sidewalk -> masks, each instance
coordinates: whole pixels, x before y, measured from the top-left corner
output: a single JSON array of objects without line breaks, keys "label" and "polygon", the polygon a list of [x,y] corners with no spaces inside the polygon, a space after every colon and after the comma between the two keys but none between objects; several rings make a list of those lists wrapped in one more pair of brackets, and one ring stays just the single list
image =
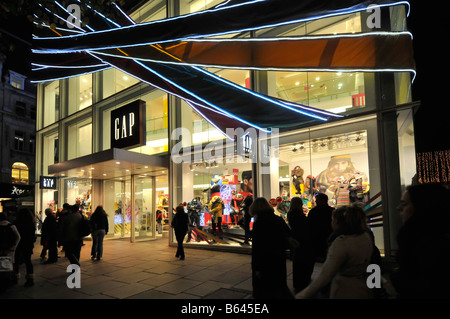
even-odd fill
[{"label": "sidewalk", "polygon": [[[17,285],[8,289],[0,295],[0,299],[248,299],[252,299],[251,256],[244,254],[185,248],[186,259],[182,261],[174,257],[177,247],[169,247],[167,238],[163,238],[152,241],[132,243],[127,240],[105,240],[104,245],[104,255],[102,261],[94,261],[90,260],[91,241],[86,241],[81,252],[81,288],[68,288],[66,284],[67,277],[71,274],[66,271],[69,262],[61,252],[58,263],[50,264],[42,264],[39,257],[42,246],[36,243],[32,260],[34,266],[35,280],[35,286],[27,288],[23,287],[25,280],[25,265],[21,265],[21,277]],[[288,285],[292,290],[292,262],[287,259]]]}]

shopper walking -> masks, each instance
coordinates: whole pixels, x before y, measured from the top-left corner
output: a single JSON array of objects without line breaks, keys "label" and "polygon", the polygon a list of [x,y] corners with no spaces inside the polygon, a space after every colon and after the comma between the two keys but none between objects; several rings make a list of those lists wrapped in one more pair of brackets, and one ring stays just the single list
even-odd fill
[{"label": "shopper walking", "polygon": [[252,275],[253,295],[255,299],[284,299],[293,297],[287,285],[286,256],[286,250],[288,247],[288,238],[291,234],[289,228],[281,217],[275,216],[273,208],[265,198],[260,197],[255,199],[250,208],[250,215],[254,217],[252,240]]},{"label": "shopper walking", "polygon": [[34,286],[34,270],[33,265],[31,261],[31,257],[33,253],[34,244],[36,240],[36,220],[34,215],[31,210],[22,208],[18,211],[16,220],[15,225],[20,235],[20,240],[17,246],[15,251],[14,266],[15,282],[18,282],[19,276],[20,278],[19,271],[20,265],[24,263],[26,267],[26,278],[25,287]]},{"label": "shopper walking", "polygon": [[91,255],[91,259],[99,261],[103,255],[103,240],[109,229],[108,216],[107,214],[101,205],[99,205],[91,216],[90,219],[92,231],[92,242]]},{"label": "shopper walking", "polygon": [[398,252],[396,256],[398,264],[398,272],[391,274],[391,281],[398,294],[398,298],[403,299],[419,298],[424,299],[450,299],[450,252],[450,207],[448,203],[450,196],[450,191],[440,184],[421,184],[408,187],[402,196],[400,204],[397,208],[404,223],[397,234]]},{"label": "shopper walking", "polygon": [[180,257],[180,260],[184,260],[185,256],[183,244],[184,239],[188,231],[189,220],[187,214],[184,210],[184,207],[180,205],[175,208],[176,213],[173,217],[171,225],[174,229],[176,238],[178,245],[177,251],[175,256],[176,258]]},{"label": "shopper walking", "polygon": [[43,223],[41,235],[41,243],[43,247],[41,254],[41,259],[45,259],[48,250],[48,260],[44,262],[47,264],[57,262],[58,257],[57,248],[57,223],[56,218],[53,212],[50,208],[46,208],[45,213],[46,217]]},{"label": "shopper walking", "polygon": [[293,259],[293,286],[296,293],[302,290],[310,283],[315,263],[315,258],[313,248],[313,244],[311,236],[309,220],[303,212],[303,203],[301,197],[292,197],[289,210],[287,214],[288,222],[293,234],[294,238],[299,242],[299,246],[294,250]]},{"label": "shopper walking", "polygon": [[302,299],[314,297],[321,289],[331,283],[329,297],[331,299],[369,299],[374,297],[366,283],[367,267],[371,261],[373,249],[373,242],[371,237],[362,224],[366,221],[362,219],[363,213],[361,208],[357,206],[343,206],[333,211],[332,218],[332,227],[337,236],[329,247],[325,262],[319,275],[311,284],[296,295],[296,298]]},{"label": "shopper walking", "polygon": [[82,216],[79,210],[79,206],[76,204],[71,206],[69,211],[64,217],[62,221],[61,229],[62,233],[62,241],[66,256],[69,260],[71,264],[75,264],[80,265],[79,261],[80,257],[81,247],[83,243],[82,238],[80,234],[80,225]]}]

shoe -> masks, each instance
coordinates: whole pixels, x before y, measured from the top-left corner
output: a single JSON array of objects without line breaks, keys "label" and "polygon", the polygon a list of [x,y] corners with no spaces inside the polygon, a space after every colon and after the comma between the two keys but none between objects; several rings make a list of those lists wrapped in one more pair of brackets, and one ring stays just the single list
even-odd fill
[{"label": "shoe", "polygon": [[180,260],[185,260],[185,257],[183,255],[181,258],[180,256]]},{"label": "shoe", "polygon": [[102,259],[98,257],[97,256],[96,260],[99,261]]},{"label": "shoe", "polygon": [[91,256],[91,260],[95,260],[95,256]]},{"label": "shoe", "polygon": [[45,264],[51,264],[57,262],[57,260],[48,260],[43,263]]},{"label": "shoe", "polygon": [[34,285],[34,274],[28,274],[30,275],[26,275],[26,281],[24,285],[24,287],[30,287]]}]

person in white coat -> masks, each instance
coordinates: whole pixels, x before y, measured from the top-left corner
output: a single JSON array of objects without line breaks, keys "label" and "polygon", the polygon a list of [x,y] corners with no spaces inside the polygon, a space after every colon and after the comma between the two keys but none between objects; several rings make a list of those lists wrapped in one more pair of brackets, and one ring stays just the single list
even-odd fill
[{"label": "person in white coat", "polygon": [[363,219],[364,213],[360,207],[354,206],[343,206],[333,211],[332,218],[332,224],[335,238],[329,247],[326,258],[321,272],[317,278],[304,289],[294,296],[298,299],[314,298],[319,291],[330,283],[329,299],[369,299],[373,298],[373,293],[367,286],[366,280],[367,276],[367,267],[371,261],[373,250],[373,239],[364,226],[365,220]]}]

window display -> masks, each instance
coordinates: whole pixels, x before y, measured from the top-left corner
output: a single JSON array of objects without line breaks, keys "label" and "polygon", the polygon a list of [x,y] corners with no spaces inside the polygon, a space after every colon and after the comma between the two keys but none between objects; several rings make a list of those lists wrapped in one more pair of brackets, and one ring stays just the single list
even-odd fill
[{"label": "window display", "polygon": [[91,200],[92,184],[90,179],[68,178],[64,181],[65,188],[64,203],[67,203],[71,205],[77,204],[80,205],[80,210],[88,217],[92,214]]},{"label": "window display", "polygon": [[[280,212],[284,212],[287,199],[298,195],[303,198],[305,214],[314,206],[314,194],[323,193],[327,195],[329,200],[329,205],[335,207],[350,204],[356,202],[368,202],[370,186],[368,173],[368,157],[366,141],[367,131],[362,131],[327,137],[300,142],[294,145],[280,146],[280,196],[278,201],[273,203]],[[289,178],[289,187],[287,187],[286,174],[286,167],[290,173]]]},{"label": "window display", "polygon": [[189,217],[190,223],[190,228],[188,233],[187,242],[193,244],[219,244],[239,246],[250,244],[250,232],[252,225],[250,216],[245,213],[245,202],[249,206],[247,198],[253,198],[253,179],[249,163],[239,163],[206,165],[206,163],[185,164],[183,166],[183,198],[191,198],[182,202]]}]

